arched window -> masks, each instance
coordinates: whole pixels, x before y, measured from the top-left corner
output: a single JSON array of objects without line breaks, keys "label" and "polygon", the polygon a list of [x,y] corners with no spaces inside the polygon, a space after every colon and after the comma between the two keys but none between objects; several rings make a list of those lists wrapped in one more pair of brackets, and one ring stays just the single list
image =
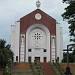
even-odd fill
[{"label": "arched window", "polygon": [[21,43],[24,44],[24,36],[21,36]]},{"label": "arched window", "polygon": [[55,45],[55,37],[52,37],[52,45]]}]

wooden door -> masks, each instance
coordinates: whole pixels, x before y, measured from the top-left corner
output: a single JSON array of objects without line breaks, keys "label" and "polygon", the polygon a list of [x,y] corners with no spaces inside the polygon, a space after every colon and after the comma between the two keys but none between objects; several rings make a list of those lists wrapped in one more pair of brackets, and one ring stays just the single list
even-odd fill
[{"label": "wooden door", "polygon": [[31,63],[31,57],[28,57],[28,62]]},{"label": "wooden door", "polygon": [[40,62],[40,57],[35,57],[35,61],[38,62]]},{"label": "wooden door", "polygon": [[46,62],[46,57],[44,57],[44,62]]}]

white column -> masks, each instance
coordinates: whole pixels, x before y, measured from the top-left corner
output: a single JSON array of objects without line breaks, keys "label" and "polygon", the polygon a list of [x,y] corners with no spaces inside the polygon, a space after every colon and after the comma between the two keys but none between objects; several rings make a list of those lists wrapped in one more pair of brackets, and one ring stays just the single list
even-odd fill
[{"label": "white column", "polygon": [[21,44],[20,55],[20,62],[24,62],[24,52],[25,48],[24,50],[25,46],[25,34],[21,34]]},{"label": "white column", "polygon": [[52,58],[51,63],[53,59],[55,62],[56,58],[55,55],[56,57],[56,46],[55,48],[56,43],[55,40],[56,42],[55,37],[56,36],[51,36],[51,58],[52,56],[51,60]]}]

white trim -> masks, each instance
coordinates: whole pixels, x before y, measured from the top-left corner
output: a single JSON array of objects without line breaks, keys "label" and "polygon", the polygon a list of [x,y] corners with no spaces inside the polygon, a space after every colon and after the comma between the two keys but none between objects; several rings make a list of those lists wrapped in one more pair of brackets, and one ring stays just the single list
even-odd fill
[{"label": "white trim", "polygon": [[59,23],[57,23],[56,26],[56,47],[57,53],[57,57],[59,57],[59,62],[61,62],[63,58],[63,41],[62,32],[62,28],[61,28]]},{"label": "white trim", "polygon": [[[46,32],[47,40],[47,51],[48,52],[44,53],[42,51],[42,49],[38,52],[41,52],[39,55],[41,55],[39,57],[41,57],[40,60],[41,58],[40,62],[44,62],[43,61],[44,54],[47,58],[47,62],[51,61],[50,60],[50,33],[47,27],[41,24],[34,24],[32,25],[28,28],[28,29],[26,33],[26,62],[28,62],[28,58],[30,54],[28,52],[28,48],[29,40],[28,42],[29,38],[29,34],[31,30],[38,27],[45,31]],[[31,52],[31,56],[32,60],[31,58],[32,62],[34,62],[34,57],[35,59],[36,55],[37,51],[36,53],[34,49],[33,51],[35,52]],[[38,54],[37,56],[38,58]]]},{"label": "white trim", "polygon": [[[14,62],[19,62],[19,44],[20,32],[20,22],[16,22],[16,24],[11,26],[11,30],[12,28],[11,33],[11,49],[14,53]],[[16,61],[16,56],[18,56],[18,61]]]}]

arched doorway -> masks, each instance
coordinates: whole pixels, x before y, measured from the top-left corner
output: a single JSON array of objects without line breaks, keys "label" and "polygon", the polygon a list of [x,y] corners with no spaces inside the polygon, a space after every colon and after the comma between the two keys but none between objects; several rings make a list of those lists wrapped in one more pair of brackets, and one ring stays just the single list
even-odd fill
[{"label": "arched doorway", "polygon": [[[50,33],[48,29],[48,28],[41,24],[35,24],[31,26],[30,26],[27,31],[26,34],[26,62],[28,62],[28,57],[31,57],[31,62],[35,62],[33,61],[35,60],[39,62],[45,62],[43,61],[48,62],[50,61]],[[27,51],[30,49],[31,49],[31,52]],[[42,59],[45,57],[46,57],[46,59]],[[45,50],[46,50],[46,51],[45,52]]]}]

